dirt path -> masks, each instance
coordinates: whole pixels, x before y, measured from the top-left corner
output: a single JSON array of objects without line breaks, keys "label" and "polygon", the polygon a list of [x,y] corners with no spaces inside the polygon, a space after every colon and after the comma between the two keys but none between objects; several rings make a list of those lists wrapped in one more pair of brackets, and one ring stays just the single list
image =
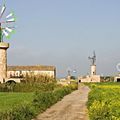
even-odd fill
[{"label": "dirt path", "polygon": [[66,96],[60,101],[48,109],[43,113],[37,116],[37,118],[33,120],[88,120],[87,110],[86,106],[86,102],[88,98],[87,98],[89,90],[90,89],[86,86],[80,86],[79,89]]}]

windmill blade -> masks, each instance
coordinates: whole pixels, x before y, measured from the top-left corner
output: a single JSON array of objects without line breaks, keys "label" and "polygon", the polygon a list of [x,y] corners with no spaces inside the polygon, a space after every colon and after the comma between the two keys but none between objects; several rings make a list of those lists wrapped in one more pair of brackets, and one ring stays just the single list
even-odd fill
[{"label": "windmill blade", "polygon": [[15,22],[15,18],[10,18],[12,19],[9,19],[5,22]]},{"label": "windmill blade", "polygon": [[4,30],[2,30],[4,35],[7,37],[9,37],[9,34]]},{"label": "windmill blade", "polygon": [[2,9],[0,13],[0,17],[1,19],[6,9],[6,6],[4,5],[3,4]]},{"label": "windmill blade", "polygon": [[5,30],[6,28],[14,30],[16,28],[12,26],[13,27],[3,27],[0,29]]},{"label": "windmill blade", "polygon": [[93,55],[96,56],[95,50],[94,52],[93,50]]},{"label": "windmill blade", "polygon": [[73,70],[73,73],[76,73],[76,70]]},{"label": "windmill blade", "polygon": [[14,14],[13,12],[12,12],[6,16],[7,19],[15,15]]},{"label": "windmill blade", "polygon": [[6,26],[5,30],[11,33],[12,32],[14,31],[10,28],[8,26],[7,28]]},{"label": "windmill blade", "polygon": [[94,50],[93,55],[94,60],[96,60],[96,54]]}]

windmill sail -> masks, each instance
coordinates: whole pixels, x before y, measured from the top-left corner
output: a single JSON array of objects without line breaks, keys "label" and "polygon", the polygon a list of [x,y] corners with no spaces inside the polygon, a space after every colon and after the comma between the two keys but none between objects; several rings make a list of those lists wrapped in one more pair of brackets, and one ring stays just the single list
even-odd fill
[{"label": "windmill sail", "polygon": [[4,30],[3,29],[3,34],[7,37],[10,35]]},{"label": "windmill sail", "polygon": [[13,32],[14,31],[10,28],[6,27],[5,30],[9,32]]},{"label": "windmill sail", "polygon": [[10,18],[12,19],[9,19],[5,22],[15,22],[15,18]]},{"label": "windmill sail", "polygon": [[[6,38],[10,38],[11,35],[14,31],[14,27],[10,27],[9,25],[11,22],[15,22],[16,20],[15,15],[14,17],[14,12],[10,12],[5,18],[6,19],[3,19],[2,18],[5,12],[6,9],[5,0],[4,1],[4,2],[0,12],[0,42],[2,41],[4,35]],[[4,24],[4,27],[2,27],[2,24]],[[3,20],[2,22],[1,19]]]},{"label": "windmill sail", "polygon": [[15,14],[12,12],[6,16],[7,19],[13,16]]},{"label": "windmill sail", "polygon": [[5,4],[2,8],[1,12],[0,13],[0,17],[1,19],[3,15],[6,9],[6,8]]}]

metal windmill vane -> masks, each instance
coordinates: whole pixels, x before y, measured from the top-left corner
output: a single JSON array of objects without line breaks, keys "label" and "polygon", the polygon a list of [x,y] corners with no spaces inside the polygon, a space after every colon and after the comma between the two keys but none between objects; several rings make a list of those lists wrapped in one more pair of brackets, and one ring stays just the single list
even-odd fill
[{"label": "metal windmill vane", "polygon": [[16,18],[15,20],[15,16],[13,12],[10,12],[5,18],[4,16],[6,9],[5,0],[3,1],[3,5],[1,6],[0,17],[0,42],[3,42],[3,38],[5,35],[6,38],[10,38],[11,34],[14,30],[15,27],[10,25],[15,22]]},{"label": "metal windmill vane", "polygon": [[96,55],[94,50],[93,52],[93,57],[88,57],[89,60],[91,60],[92,65],[95,65],[96,59]]}]

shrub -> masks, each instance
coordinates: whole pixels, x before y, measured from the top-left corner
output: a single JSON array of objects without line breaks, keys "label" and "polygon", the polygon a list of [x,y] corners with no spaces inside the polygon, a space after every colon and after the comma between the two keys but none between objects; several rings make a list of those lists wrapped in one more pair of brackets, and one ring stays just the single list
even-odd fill
[{"label": "shrub", "polygon": [[9,82],[8,83],[0,84],[0,92],[35,92],[37,90],[43,90],[41,91],[45,90],[46,91],[53,90],[56,84],[56,80],[52,77],[50,77],[46,75],[47,76],[43,75],[39,75],[29,74],[31,75],[26,74],[26,75],[23,79],[22,81],[25,81],[18,84],[13,83]]},{"label": "shrub", "polygon": [[54,83],[40,83],[35,82],[31,83],[23,83],[13,84],[15,85],[11,84],[0,84],[0,92],[28,92],[43,91],[50,91],[54,90],[57,86],[56,83],[52,82]]},{"label": "shrub", "polygon": [[35,111],[30,104],[24,103],[20,105],[16,107],[15,107],[12,109],[7,111],[1,112],[0,113],[0,120],[28,120],[32,119],[33,116],[35,116]]},{"label": "shrub", "polygon": [[56,80],[52,77],[50,77],[46,75],[38,75],[40,74],[36,75],[34,73],[32,74],[32,73],[28,75],[27,73],[26,76],[23,78],[25,82],[30,83],[36,82],[39,83],[45,83],[56,82]]},{"label": "shrub", "polygon": [[112,119],[111,112],[109,105],[109,103],[103,101],[99,102],[101,101],[97,101],[95,100],[92,104],[89,109],[89,112],[90,120],[111,120]]},{"label": "shrub", "polygon": [[37,115],[39,111],[39,113],[44,111],[52,105],[63,98],[66,95],[72,92],[73,91],[73,87],[69,86],[67,87],[62,87],[54,90],[46,91],[48,92],[44,91],[39,92],[41,91],[39,91],[35,92],[33,100],[31,103],[22,103],[21,105],[17,105],[17,106],[5,111],[0,111],[0,120],[30,120]]},{"label": "shrub", "polygon": [[[100,84],[95,84],[95,87],[90,87],[91,89],[90,93],[89,93],[87,105],[88,107],[90,120],[120,120],[120,88],[119,84],[115,83],[98,83]],[[92,86],[94,85],[90,85],[88,86]]]},{"label": "shrub", "polygon": [[49,107],[52,105],[63,98],[64,96],[70,93],[71,93],[72,89],[69,87],[64,87],[60,89],[56,89],[55,91],[45,92],[39,93],[41,92],[36,92],[35,95],[33,102],[33,105],[38,109],[39,109],[40,112],[45,111],[43,110],[47,110],[45,109]]}]

